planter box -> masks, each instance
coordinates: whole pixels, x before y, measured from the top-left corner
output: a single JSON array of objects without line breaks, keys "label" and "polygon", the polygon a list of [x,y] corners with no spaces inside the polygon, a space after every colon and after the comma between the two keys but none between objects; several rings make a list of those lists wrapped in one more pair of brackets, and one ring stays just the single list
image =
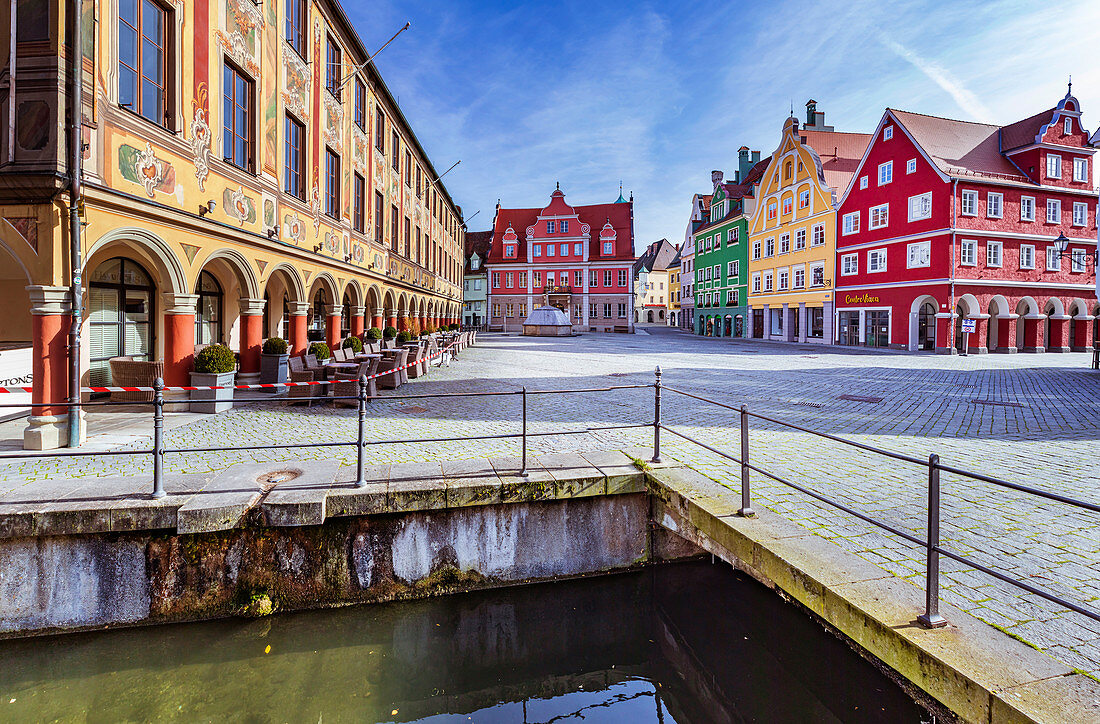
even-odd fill
[{"label": "planter box", "polygon": [[[191,390],[190,412],[217,413],[226,411],[232,408],[234,389],[222,389],[220,390]],[[235,379],[235,373],[212,374],[192,372],[190,376],[192,386],[233,386]]]},{"label": "planter box", "polygon": [[[273,384],[286,382],[289,378],[288,372],[288,364],[289,354],[261,354],[260,384]],[[267,391],[274,393],[285,391],[286,388],[266,388]]]}]

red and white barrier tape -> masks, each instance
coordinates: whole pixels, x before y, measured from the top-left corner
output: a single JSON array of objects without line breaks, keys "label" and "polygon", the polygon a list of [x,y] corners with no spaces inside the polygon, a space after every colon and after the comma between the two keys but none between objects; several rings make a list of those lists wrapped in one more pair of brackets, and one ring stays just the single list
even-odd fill
[{"label": "red and white barrier tape", "polygon": [[[355,382],[360,378],[349,378],[338,380],[325,380],[298,382],[266,383],[228,386],[164,386],[162,391],[195,391],[237,389],[264,389]],[[453,350],[458,344],[454,343],[427,357],[416,359],[394,369],[389,369],[366,377],[367,381],[397,373],[421,363],[427,363]],[[97,393],[116,392],[151,392],[156,390],[152,387],[106,386],[102,387],[82,387],[81,392]],[[0,388],[0,393],[32,393],[32,386],[8,386]]]}]

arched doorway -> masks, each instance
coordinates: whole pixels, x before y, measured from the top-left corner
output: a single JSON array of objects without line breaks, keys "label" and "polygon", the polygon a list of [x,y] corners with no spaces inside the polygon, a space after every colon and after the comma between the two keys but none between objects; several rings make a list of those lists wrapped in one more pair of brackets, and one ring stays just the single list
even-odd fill
[{"label": "arched doorway", "polygon": [[142,266],[127,258],[115,257],[98,265],[92,273],[89,283],[89,385],[106,387],[111,381],[109,361],[113,357],[128,356],[141,360],[151,360],[154,356],[154,332],[155,286],[150,275]]},{"label": "arched doorway", "polygon": [[648,310],[647,313],[647,322],[649,323],[653,323],[654,319],[653,312],[652,310]]},{"label": "arched doorway", "polygon": [[326,321],[328,302],[325,287],[319,286],[316,290],[311,301],[307,325],[307,338],[310,342],[317,341],[324,341],[326,337]]},{"label": "arched doorway", "polygon": [[732,335],[732,318],[730,315],[726,315],[724,319],[724,325],[723,336],[728,337]]},{"label": "arched doorway", "polygon": [[937,308],[933,303],[925,301],[920,307],[918,311],[917,324],[917,350],[924,351],[934,351],[936,342],[936,320]]},{"label": "arched doorway", "polygon": [[740,338],[744,336],[744,315],[736,315],[734,319],[734,336]]},{"label": "arched doorway", "polygon": [[962,304],[956,306],[955,335],[955,347],[956,351],[962,354],[966,353],[964,341],[964,335],[962,329],[962,321],[967,318],[967,313]]},{"label": "arched doorway", "polygon": [[223,319],[224,315],[224,294],[221,286],[213,274],[204,270],[200,273],[195,292],[198,296],[195,320],[195,346],[202,346],[224,343]]},{"label": "arched doorway", "polygon": [[340,331],[341,339],[345,339],[351,335],[352,302],[350,297],[346,291],[343,296],[341,308]]}]

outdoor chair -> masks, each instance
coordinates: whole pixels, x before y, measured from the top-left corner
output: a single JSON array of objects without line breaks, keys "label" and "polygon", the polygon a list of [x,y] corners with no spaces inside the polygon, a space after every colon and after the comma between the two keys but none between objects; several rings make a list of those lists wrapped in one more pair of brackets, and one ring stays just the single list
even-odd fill
[{"label": "outdoor chair", "polygon": [[381,346],[378,341],[365,341],[363,352],[368,353],[376,354],[380,352]]},{"label": "outdoor chair", "polygon": [[[334,398],[346,397],[351,398],[357,398],[359,393],[359,378],[363,376],[372,376],[377,370],[379,361],[376,357],[360,363],[356,372],[338,372],[334,374],[333,394]],[[377,397],[377,379],[368,379],[366,392],[368,398]],[[332,404],[341,406],[358,407],[358,399],[334,399]]]},{"label": "outdoor chair", "polygon": [[[109,364],[113,386],[126,387],[152,387],[158,377],[163,379],[164,373],[164,361],[153,361],[137,360],[130,356],[110,358]],[[110,392],[110,398],[111,402],[152,402],[155,394],[151,392]]]},{"label": "outdoor chair", "polygon": [[347,361],[347,353],[344,347],[336,347],[332,352],[332,356],[333,360],[338,361]]},{"label": "outdoor chair", "polygon": [[416,379],[425,373],[423,369],[423,357],[422,348],[419,342],[410,342],[405,345],[405,349],[409,351],[406,362],[412,364],[407,370],[407,377]]},{"label": "outdoor chair", "polygon": [[[288,382],[311,382],[317,379],[313,370],[307,369],[305,357],[290,357],[288,361]],[[293,386],[288,388],[287,403],[306,401],[307,405],[312,403],[320,386],[310,386]]]},{"label": "outdoor chair", "polygon": [[385,389],[396,389],[407,379],[401,371],[393,371],[407,363],[408,350],[402,349],[396,355],[392,355],[382,360],[378,367],[378,372],[385,372],[392,371],[392,373],[384,375],[379,378],[380,386]]}]

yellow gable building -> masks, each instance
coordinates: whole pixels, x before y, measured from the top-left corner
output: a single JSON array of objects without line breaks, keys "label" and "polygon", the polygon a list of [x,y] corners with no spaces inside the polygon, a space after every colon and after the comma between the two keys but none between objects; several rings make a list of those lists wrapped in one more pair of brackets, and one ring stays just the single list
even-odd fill
[{"label": "yellow gable building", "polygon": [[835,260],[836,209],[840,195],[854,172],[870,139],[870,134],[841,133],[824,124],[824,115],[812,100],[807,105],[807,122],[802,127],[793,115],[784,122],[782,138],[760,183],[760,199],[749,222],[749,303],[752,321],[745,332],[755,338],[797,342],[833,343],[834,307],[833,285]]}]

